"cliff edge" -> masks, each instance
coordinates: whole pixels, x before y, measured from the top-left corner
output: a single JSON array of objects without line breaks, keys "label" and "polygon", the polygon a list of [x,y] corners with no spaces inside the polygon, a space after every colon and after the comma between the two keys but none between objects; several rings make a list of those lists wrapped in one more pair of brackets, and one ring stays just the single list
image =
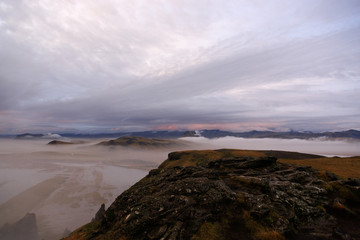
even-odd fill
[{"label": "cliff edge", "polygon": [[360,189],[360,182],[356,179],[340,179],[332,173],[321,173],[309,167],[296,166],[277,162],[277,158],[258,152],[248,152],[244,151],[234,154],[234,150],[218,150],[216,151],[189,151],[170,153],[168,159],[158,168],[150,171],[148,175],[118,197],[106,211],[102,219],[88,224],[75,231],[67,239],[158,239],[171,240],[190,239],[195,240],[228,239],[255,239],[262,240],[273,239],[360,239]]}]

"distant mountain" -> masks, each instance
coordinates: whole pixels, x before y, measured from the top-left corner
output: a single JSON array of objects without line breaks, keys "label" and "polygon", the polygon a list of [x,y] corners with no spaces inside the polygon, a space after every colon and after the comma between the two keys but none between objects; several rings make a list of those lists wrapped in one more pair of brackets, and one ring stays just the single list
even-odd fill
[{"label": "distant mountain", "polygon": [[116,138],[124,136],[144,137],[151,138],[158,138],[163,139],[161,138],[169,139],[173,139],[181,137],[184,133],[186,131],[144,131],[140,132],[127,132],[109,133],[105,133],[85,134],[63,133],[61,133],[61,136],[65,137],[74,138]]},{"label": "distant mountain", "polygon": [[17,135],[16,138],[57,138],[61,137],[76,138],[117,138],[125,136],[142,137],[148,138],[167,139],[174,139],[184,137],[194,137],[217,138],[229,136],[247,138],[270,138],[293,139],[306,139],[319,138],[323,137],[331,139],[356,139],[360,140],[360,131],[352,129],[346,131],[332,132],[326,132],[316,133],[308,131],[306,132],[291,131],[285,132],[263,131],[259,131],[235,132],[219,130],[208,130],[204,130],[196,131],[153,131],[131,132],[107,133],[86,134],[70,133],[61,133],[61,136],[57,134],[50,134],[45,135],[41,134],[34,134],[28,133]]},{"label": "distant mountain", "polygon": [[186,133],[185,131],[181,137],[200,137],[199,133],[198,133],[195,131],[186,131]]},{"label": "distant mountain", "polygon": [[184,141],[177,140],[171,139],[159,139],[149,138],[139,137],[129,136],[125,136],[113,140],[105,141],[101,142],[96,145],[111,146],[133,147],[138,148],[161,148],[178,146],[185,145]]},{"label": "distant mountain", "polygon": [[355,130],[351,130],[339,132],[325,132],[321,133],[305,132],[300,132],[294,131],[284,132],[262,131],[237,132],[233,132],[217,130],[202,130],[200,132],[202,137],[211,138],[216,138],[229,136],[247,138],[271,138],[294,139],[307,139],[325,137],[333,139],[339,138],[343,138],[360,139],[360,131]]},{"label": "distant mountain", "polygon": [[18,139],[32,139],[36,138],[35,139],[39,138],[50,139],[57,139],[62,137],[61,135],[57,134],[50,133],[44,134],[38,134],[28,133],[24,133],[26,134],[22,134],[16,135],[17,140]]},{"label": "distant mountain", "polygon": [[44,137],[44,134],[38,134],[26,133],[24,134],[16,135],[16,138],[39,138]]}]

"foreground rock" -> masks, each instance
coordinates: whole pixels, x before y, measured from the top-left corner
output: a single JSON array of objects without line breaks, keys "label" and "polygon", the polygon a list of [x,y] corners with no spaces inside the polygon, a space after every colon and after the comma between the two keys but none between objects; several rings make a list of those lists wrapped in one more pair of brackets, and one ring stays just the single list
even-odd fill
[{"label": "foreground rock", "polygon": [[0,230],[0,240],[38,240],[38,230],[37,226],[36,217],[34,213],[28,213],[22,219],[17,222],[13,224],[7,224],[3,226]]},{"label": "foreground rock", "polygon": [[[301,167],[278,163],[274,157],[266,156],[256,157],[234,156],[211,159],[207,151],[204,155],[197,153],[189,158],[186,152],[169,154],[169,159],[157,169],[150,171],[148,175],[128,190],[121,194],[109,208],[102,219],[89,224],[75,231],[68,239],[162,239],[166,240],[187,239],[197,240],[202,239],[257,239],[261,240],[276,239],[360,239],[359,219],[360,207],[359,181],[340,180],[329,173],[323,175],[308,167]],[[199,159],[194,163],[193,156]],[[180,162],[188,167],[179,166]]]}]

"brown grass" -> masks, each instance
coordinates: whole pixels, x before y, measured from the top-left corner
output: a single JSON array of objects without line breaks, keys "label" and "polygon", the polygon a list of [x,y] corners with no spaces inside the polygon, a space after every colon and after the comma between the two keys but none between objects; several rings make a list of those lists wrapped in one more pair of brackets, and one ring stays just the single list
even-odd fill
[{"label": "brown grass", "polygon": [[224,230],[222,224],[221,224],[218,222],[213,223],[205,222],[200,228],[198,233],[190,239],[193,240],[220,240],[224,239]]},{"label": "brown grass", "polygon": [[323,158],[309,159],[299,160],[279,159],[278,161],[283,163],[294,164],[304,166],[310,166],[318,170],[328,171],[334,173],[339,176],[343,178],[360,178],[360,156],[355,157],[351,157],[341,158],[337,157],[327,158]]},{"label": "brown grass", "polygon": [[166,160],[162,165],[161,163],[160,168],[168,167],[181,166],[192,166],[205,165],[211,161],[218,160],[222,158],[241,157],[251,157],[255,158],[269,156],[273,156],[279,159],[296,160],[300,160],[318,158],[322,156],[301,153],[295,152],[279,151],[251,150],[225,149],[219,149],[217,150],[200,150],[180,151],[169,154],[174,158]]},{"label": "brown grass", "polygon": [[192,166],[205,165],[211,161],[218,160],[223,158],[238,157],[262,157],[266,155],[260,152],[248,150],[223,149],[222,149],[217,150],[200,150],[182,151],[176,152],[176,160],[167,160],[160,165],[160,168],[179,166]]},{"label": "brown grass", "polygon": [[253,237],[253,239],[260,240],[285,240],[284,236],[281,235],[281,234],[274,230],[269,228],[262,225],[258,222],[252,219],[248,211],[244,211],[242,217],[244,221],[246,229],[248,230]]}]

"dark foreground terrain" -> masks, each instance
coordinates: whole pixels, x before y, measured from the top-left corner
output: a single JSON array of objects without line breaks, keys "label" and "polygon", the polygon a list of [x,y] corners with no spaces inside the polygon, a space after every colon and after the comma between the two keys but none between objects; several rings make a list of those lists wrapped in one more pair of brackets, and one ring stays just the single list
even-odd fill
[{"label": "dark foreground terrain", "polygon": [[[105,212],[101,209],[93,222],[86,225],[72,233],[66,240],[77,239],[167,239],[171,240],[182,239],[260,239],[360,239],[360,200],[359,179],[340,179],[332,173],[316,171],[310,167],[298,166],[277,162],[277,158],[270,155],[282,156],[277,152],[265,151],[261,152],[230,150],[224,149],[213,151],[187,151],[170,153],[168,159],[158,168],[153,170],[143,179],[119,196]],[[294,153],[287,156],[295,159],[312,159],[320,156]]]}]

